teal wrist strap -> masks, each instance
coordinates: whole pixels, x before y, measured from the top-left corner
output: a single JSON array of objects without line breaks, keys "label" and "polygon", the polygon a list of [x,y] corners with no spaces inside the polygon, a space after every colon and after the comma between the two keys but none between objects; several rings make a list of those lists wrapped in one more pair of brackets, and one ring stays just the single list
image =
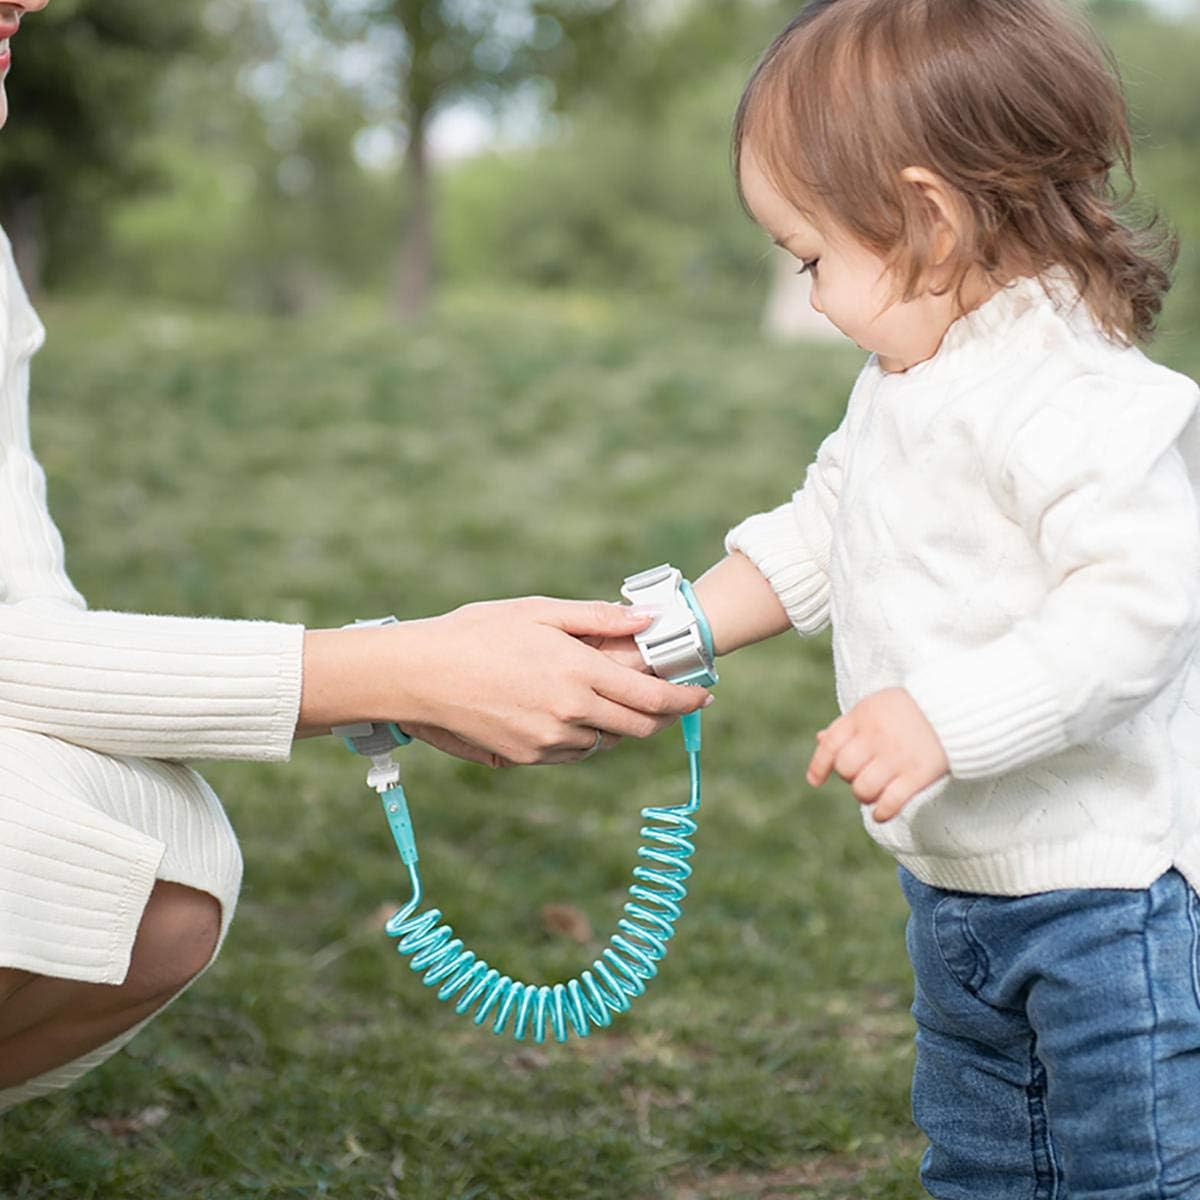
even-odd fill
[{"label": "teal wrist strap", "polygon": [[710,625],[689,580],[682,579],[680,585],[681,594],[691,610],[697,621],[697,627],[702,639],[706,651],[710,659],[715,659],[714,645]]}]

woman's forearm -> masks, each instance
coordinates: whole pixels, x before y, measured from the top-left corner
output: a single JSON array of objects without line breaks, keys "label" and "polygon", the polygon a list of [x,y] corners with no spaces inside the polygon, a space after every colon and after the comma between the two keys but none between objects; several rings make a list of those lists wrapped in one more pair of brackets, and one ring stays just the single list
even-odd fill
[{"label": "woman's forearm", "polygon": [[[418,716],[412,711],[403,711],[408,688],[387,688],[388,680],[375,678],[383,671],[396,683],[400,674],[418,670],[410,650],[413,627],[421,625],[419,621],[394,626],[340,629],[306,629],[303,646],[303,682],[296,734],[299,738],[327,734],[333,726],[367,720],[390,720],[401,724]],[[380,697],[390,695],[385,705]]]},{"label": "woman's forearm", "polygon": [[610,739],[649,736],[680,715],[703,705],[707,695],[702,689],[672,685],[617,664],[582,640],[632,636],[652,619],[615,604],[563,601],[535,597],[465,606],[443,616],[389,625],[305,631],[302,693],[296,732],[299,737],[328,732],[331,726],[361,721],[391,721],[459,754],[463,745],[478,748],[503,761],[518,763],[568,761],[595,745],[598,733]]}]

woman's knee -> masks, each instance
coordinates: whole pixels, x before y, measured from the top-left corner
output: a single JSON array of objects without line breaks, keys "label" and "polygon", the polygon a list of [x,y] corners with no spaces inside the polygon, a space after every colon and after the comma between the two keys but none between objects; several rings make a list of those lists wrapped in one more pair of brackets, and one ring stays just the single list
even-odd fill
[{"label": "woman's knee", "polygon": [[218,945],[221,926],[221,907],[216,898],[208,893],[178,884],[159,881],[155,886],[145,909],[132,952],[129,972],[122,987],[128,998],[143,1001],[169,997],[182,989],[212,961]]},{"label": "woman's knee", "polygon": [[14,968],[0,968],[0,1005],[4,1002],[36,977],[30,972]]}]

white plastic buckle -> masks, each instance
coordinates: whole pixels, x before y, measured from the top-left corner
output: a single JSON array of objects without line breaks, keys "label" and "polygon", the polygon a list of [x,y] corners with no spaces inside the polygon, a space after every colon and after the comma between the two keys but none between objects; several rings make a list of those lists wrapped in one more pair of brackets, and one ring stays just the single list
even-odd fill
[{"label": "white plastic buckle", "polygon": [[372,766],[368,773],[367,784],[381,795],[400,783],[400,767],[390,754],[372,757]]},{"label": "white plastic buckle", "polygon": [[715,665],[705,646],[696,616],[681,593],[682,573],[669,564],[662,564],[626,578],[621,589],[622,595],[634,605],[655,611],[654,621],[647,629],[635,635],[635,640],[645,662],[658,677],[674,682],[701,682],[709,685],[715,678]]}]

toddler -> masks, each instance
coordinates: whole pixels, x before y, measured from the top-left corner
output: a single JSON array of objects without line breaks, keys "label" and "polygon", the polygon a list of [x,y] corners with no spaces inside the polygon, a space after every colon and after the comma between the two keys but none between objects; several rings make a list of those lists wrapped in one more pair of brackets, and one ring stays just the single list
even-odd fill
[{"label": "toddler", "polygon": [[929,1138],[921,1179],[933,1197],[980,1200],[1200,1197],[1200,672],[1195,664],[1200,616],[1197,385],[1142,355],[1169,282],[1171,239],[1124,224],[1115,207],[1109,172],[1131,156],[1123,98],[1098,39],[1063,0],[812,0],[765,53],[738,106],[734,143],[740,193],[752,218],[812,276],[812,304],[869,353],[840,426],[824,441],[791,501],[740,523],[727,537],[728,556],[696,584],[720,654],[792,627],[807,635],[831,623],[840,717],[819,735],[807,779],[818,786],[834,771],[850,782],[871,836],[895,856],[911,911],[907,941],[916,977],[914,1116]]}]

